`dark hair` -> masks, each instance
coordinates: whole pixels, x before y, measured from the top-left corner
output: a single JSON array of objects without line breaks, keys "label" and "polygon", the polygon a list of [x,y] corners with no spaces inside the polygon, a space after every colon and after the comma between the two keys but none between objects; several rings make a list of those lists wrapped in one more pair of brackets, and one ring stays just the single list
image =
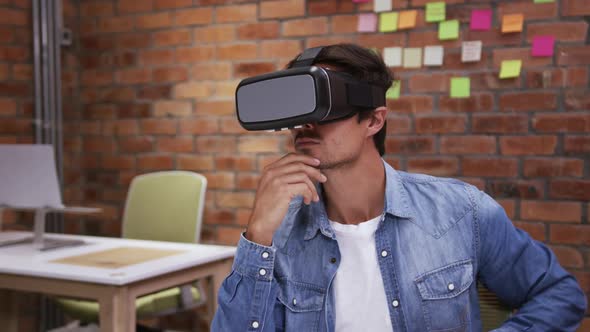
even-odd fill
[{"label": "dark hair", "polygon": [[[324,46],[315,59],[313,63],[331,64],[337,66],[339,70],[347,73],[362,81],[382,87],[386,91],[391,87],[393,80],[393,76],[379,54],[369,49],[353,44],[342,43],[326,46]],[[374,143],[380,155],[383,156],[385,151],[386,121],[383,128],[373,136]],[[359,122],[369,117],[374,109],[359,109]],[[289,62],[286,67],[289,68],[294,64],[299,54],[294,59]]]}]

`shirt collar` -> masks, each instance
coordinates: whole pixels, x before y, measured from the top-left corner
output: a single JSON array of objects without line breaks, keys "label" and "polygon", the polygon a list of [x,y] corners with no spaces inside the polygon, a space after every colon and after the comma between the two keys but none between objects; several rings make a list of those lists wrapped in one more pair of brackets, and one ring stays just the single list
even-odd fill
[{"label": "shirt collar", "polygon": [[[386,178],[385,198],[384,200],[385,204],[384,209],[385,213],[390,214],[397,217],[410,219],[414,219],[414,213],[409,203],[408,194],[406,189],[403,184],[400,174],[391,166],[383,160]],[[325,236],[333,239],[335,238],[333,230],[329,223],[324,203],[322,199],[322,186],[318,184],[317,189],[320,201],[310,205],[310,213],[304,239],[308,240],[314,237],[319,229]]]}]

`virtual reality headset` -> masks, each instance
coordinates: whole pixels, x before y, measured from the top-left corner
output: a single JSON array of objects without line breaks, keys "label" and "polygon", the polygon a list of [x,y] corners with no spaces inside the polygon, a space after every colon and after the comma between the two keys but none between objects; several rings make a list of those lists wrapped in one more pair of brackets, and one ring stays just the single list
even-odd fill
[{"label": "virtual reality headset", "polygon": [[235,93],[237,116],[241,126],[247,130],[272,130],[277,131],[287,129],[296,128],[309,123],[325,123],[350,117],[362,110],[373,109],[385,105],[385,90],[381,87],[361,81],[346,73],[326,69],[312,64],[323,47],[307,49],[298,57],[292,68],[248,78],[241,81],[238,86]]}]

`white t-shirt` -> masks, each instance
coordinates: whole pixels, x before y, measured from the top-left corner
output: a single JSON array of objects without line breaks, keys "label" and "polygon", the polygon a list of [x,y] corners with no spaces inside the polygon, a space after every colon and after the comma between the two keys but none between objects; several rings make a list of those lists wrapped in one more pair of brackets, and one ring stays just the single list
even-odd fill
[{"label": "white t-shirt", "polygon": [[341,256],[341,261],[333,281],[335,304],[335,328],[336,332],[359,331],[392,331],[392,328],[386,294],[377,258],[375,239],[375,234],[383,215],[357,225],[347,225],[329,221],[335,232]]}]

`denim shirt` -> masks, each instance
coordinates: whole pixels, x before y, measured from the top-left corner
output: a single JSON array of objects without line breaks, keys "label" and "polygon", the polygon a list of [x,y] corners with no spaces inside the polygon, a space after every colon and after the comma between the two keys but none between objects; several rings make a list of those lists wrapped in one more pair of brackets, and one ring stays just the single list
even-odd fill
[{"label": "denim shirt", "polygon": [[[460,181],[397,171],[384,162],[386,177],[384,216],[375,234],[376,253],[386,293],[390,317],[394,331],[482,331],[478,300],[477,281],[481,282],[505,303],[519,310],[496,331],[574,331],[583,318],[586,308],[586,298],[574,277],[560,266],[554,254],[542,243],[532,240],[528,234],[514,227],[502,208],[490,197],[473,186]],[[339,248],[322,201],[305,206],[300,198],[292,201],[285,218],[274,235],[271,247],[250,242],[242,234],[231,273],[224,281],[219,291],[219,305],[212,324],[212,331],[334,331],[334,294],[332,285],[340,260]]]}]

